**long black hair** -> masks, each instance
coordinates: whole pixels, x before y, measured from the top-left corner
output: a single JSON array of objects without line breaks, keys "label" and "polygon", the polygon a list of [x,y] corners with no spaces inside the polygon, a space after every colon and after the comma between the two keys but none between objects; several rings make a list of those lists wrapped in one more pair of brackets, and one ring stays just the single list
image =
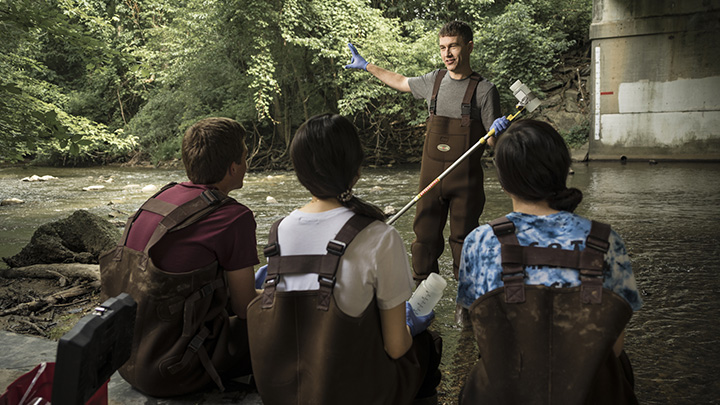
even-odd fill
[{"label": "long black hair", "polygon": [[356,129],[352,123],[346,118],[336,114],[321,114],[310,118],[297,130],[290,147],[290,154],[297,178],[304,187],[314,196],[321,199],[335,198],[344,206],[356,213],[365,215],[383,221],[385,217],[379,207],[365,202],[352,194],[352,185],[359,174],[364,157],[363,149]]},{"label": "long black hair", "polygon": [[562,137],[549,123],[526,119],[515,123],[500,137],[495,149],[495,161],[501,186],[508,192],[519,198],[529,201],[547,201],[552,209],[573,212],[582,200],[583,194],[578,188],[567,188],[566,182],[571,162],[569,150]]}]

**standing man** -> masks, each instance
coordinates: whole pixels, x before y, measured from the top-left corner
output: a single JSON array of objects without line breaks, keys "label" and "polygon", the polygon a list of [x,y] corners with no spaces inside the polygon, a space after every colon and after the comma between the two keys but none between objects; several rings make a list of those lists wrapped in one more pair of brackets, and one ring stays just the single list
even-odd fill
[{"label": "standing man", "polygon": [[[470,55],[474,47],[472,29],[465,22],[453,21],[444,25],[439,32],[440,53],[446,69],[438,69],[422,76],[409,78],[367,62],[350,43],[352,59],[344,68],[364,69],[392,88],[427,100],[429,115],[422,159],[419,190],[422,190],[492,128],[498,136],[509,125],[509,121],[501,115],[499,95],[495,85],[475,73],[470,66]],[[466,159],[418,201],[413,228],[416,236],[411,248],[414,277],[417,282],[423,280],[432,272],[439,273],[438,260],[444,248],[443,229],[450,213],[450,232],[449,243],[452,251],[454,276],[457,280],[462,247],[465,236],[477,226],[485,201],[481,160],[484,148]],[[496,141],[491,137],[488,142],[492,147]]]}]

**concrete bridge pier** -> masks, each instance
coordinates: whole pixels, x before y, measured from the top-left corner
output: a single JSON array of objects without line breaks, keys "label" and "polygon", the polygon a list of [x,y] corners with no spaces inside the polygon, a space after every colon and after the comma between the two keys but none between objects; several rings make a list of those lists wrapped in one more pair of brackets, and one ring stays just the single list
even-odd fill
[{"label": "concrete bridge pier", "polygon": [[592,43],[592,72],[590,81],[593,97],[592,101],[589,157],[593,160],[615,160],[624,156],[629,160],[720,160],[720,0],[595,0],[590,35]]}]

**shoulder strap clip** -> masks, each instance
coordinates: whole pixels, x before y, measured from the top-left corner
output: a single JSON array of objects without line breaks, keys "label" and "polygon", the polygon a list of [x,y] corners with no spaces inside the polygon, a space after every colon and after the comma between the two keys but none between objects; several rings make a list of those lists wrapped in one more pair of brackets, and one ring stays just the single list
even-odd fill
[{"label": "shoulder strap clip", "polygon": [[328,253],[339,256],[343,255],[347,247],[347,244],[341,241],[340,241],[333,239],[328,242],[327,249]]},{"label": "shoulder strap clip", "polygon": [[217,204],[222,201],[223,197],[225,196],[221,195],[219,191],[212,189],[208,189],[204,191],[203,191],[201,195],[203,199],[207,202],[208,205],[213,205]]},{"label": "shoulder strap clip", "polygon": [[275,256],[280,254],[280,247],[278,243],[276,242],[272,242],[265,246],[264,250],[263,248],[263,253],[266,258],[269,257]]}]

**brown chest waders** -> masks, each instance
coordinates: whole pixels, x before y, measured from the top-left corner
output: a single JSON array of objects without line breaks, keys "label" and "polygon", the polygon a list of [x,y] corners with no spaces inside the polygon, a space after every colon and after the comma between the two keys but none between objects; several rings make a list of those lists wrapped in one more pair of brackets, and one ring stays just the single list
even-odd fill
[{"label": "brown chest waders", "polygon": [[[438,260],[444,250],[444,239],[443,232],[449,213],[450,217],[450,230],[449,243],[453,258],[453,272],[457,279],[463,240],[476,227],[484,207],[485,199],[483,184],[483,172],[481,160],[484,148],[481,148],[459,165],[421,198],[417,203],[413,229],[416,237],[411,247],[414,275],[416,280],[424,279],[432,272],[439,273]],[[447,70],[440,70],[435,81],[430,104],[430,115],[428,120],[420,173],[420,192],[433,181],[486,133],[481,121],[470,119],[471,103],[481,77],[475,73],[471,75],[462,103],[462,119],[437,116],[435,105],[441,81]]]},{"label": "brown chest waders", "polygon": [[[501,243],[504,286],[494,290],[477,299],[470,308],[470,315],[480,354],[480,358],[468,377],[460,397],[460,404],[636,404],[632,383],[632,370],[624,351],[619,359],[613,352],[613,346],[631,317],[633,311],[627,301],[612,291],[603,288],[604,255],[608,248],[609,225],[593,222],[583,251],[519,245],[512,222],[505,217],[489,222]],[[548,266],[577,269],[580,273],[581,285],[573,288],[554,288],[545,286],[524,284],[525,266]]]},{"label": "brown chest waders", "polygon": [[[255,380],[264,404],[409,404],[420,388],[428,369],[430,353],[427,346],[433,344],[430,334],[426,333],[416,337],[410,350],[401,358],[393,360],[385,353],[378,308],[374,298],[362,315],[354,318],[345,314],[336,306],[333,294],[338,266],[345,249],[359,232],[372,222],[371,218],[355,215],[344,226],[335,238],[328,243],[326,255],[280,256],[280,247],[277,243],[277,221],[271,229],[265,254],[268,258],[268,270],[263,294],[251,302],[248,308],[249,340]],[[279,292],[275,287],[282,276],[289,274],[318,274],[320,290]]]},{"label": "brown chest waders", "polygon": [[[222,391],[223,387],[219,373],[232,368],[246,368],[249,374],[249,353],[245,321],[235,317],[229,318],[226,309],[229,300],[223,270],[217,263],[186,273],[168,273],[156,267],[149,255],[150,249],[167,233],[192,225],[232,199],[215,190],[207,190],[194,199],[180,206],[157,200],[156,196],[175,184],[169,184],[142,205],[136,214],[128,220],[120,245],[100,257],[102,301],[123,292],[129,293],[138,303],[131,357],[120,369],[120,373],[133,387],[149,395],[164,397],[186,394],[201,389],[213,381]],[[163,216],[143,251],[136,251],[125,246],[131,225],[143,210]]]}]

